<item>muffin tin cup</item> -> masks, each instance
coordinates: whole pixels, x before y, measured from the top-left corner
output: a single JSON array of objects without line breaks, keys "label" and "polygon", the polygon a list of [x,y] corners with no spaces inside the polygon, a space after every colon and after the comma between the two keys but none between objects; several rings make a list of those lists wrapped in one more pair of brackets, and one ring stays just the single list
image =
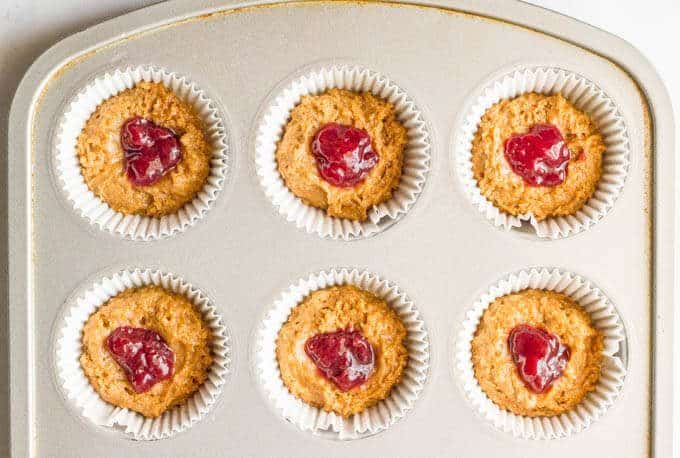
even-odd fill
[{"label": "muffin tin cup", "polygon": [[[430,349],[429,338],[423,321],[414,305],[397,286],[375,275],[365,271],[342,269],[321,272],[299,280],[284,291],[268,312],[256,333],[254,352],[256,374],[267,397],[281,416],[301,429],[330,439],[349,440],[370,436],[385,430],[411,411],[427,380],[430,363]],[[395,385],[387,398],[362,412],[345,418],[337,414],[309,405],[289,392],[281,377],[276,356],[276,341],[279,331],[293,309],[311,292],[331,286],[352,284],[374,294],[395,310],[407,329],[406,345],[408,352],[408,362],[401,380]]]},{"label": "muffin tin cup", "polygon": [[[311,70],[296,78],[279,91],[261,117],[255,140],[256,168],[260,182],[266,194],[280,214],[298,227],[325,238],[347,240],[369,237],[378,233],[394,224],[410,210],[423,190],[430,169],[431,137],[422,114],[413,101],[405,92],[385,76],[356,65],[342,65],[338,64]],[[317,95],[334,88],[344,89],[359,92],[370,92],[394,105],[397,119],[407,128],[408,142],[404,149],[404,158],[401,179],[390,200],[374,206],[368,210],[368,219],[363,222],[328,216],[325,210],[308,205],[292,193],[286,185],[277,167],[276,150],[290,116],[291,111],[305,95]]]},{"label": "muffin tin cup", "polygon": [[[462,389],[476,411],[496,428],[521,439],[548,439],[568,437],[585,429],[604,414],[617,398],[622,388],[626,374],[626,336],[622,321],[614,307],[599,289],[580,276],[557,269],[528,269],[510,275],[493,285],[477,300],[466,314],[466,318],[456,339],[455,348],[455,367]],[[582,402],[568,412],[555,416],[533,417],[520,416],[500,408],[489,399],[481,388],[474,374],[471,351],[471,343],[483,313],[496,298],[528,288],[548,290],[566,294],[582,306],[589,315],[592,323],[604,336],[603,358],[600,377],[593,392],[588,393]]]},{"label": "muffin tin cup", "polygon": [[[597,85],[581,75],[557,67],[532,67],[517,69],[489,82],[473,98],[469,104],[457,130],[455,140],[455,162],[459,178],[472,202],[486,218],[496,226],[508,230],[521,227],[527,221],[539,238],[558,239],[587,230],[609,213],[623,188],[629,165],[629,139],[624,120],[615,102]],[[575,214],[566,216],[557,216],[538,221],[532,214],[512,215],[499,209],[482,194],[472,171],[472,142],[482,117],[486,110],[500,100],[509,99],[532,92],[548,95],[560,93],[578,108],[591,117],[602,135],[606,148],[602,160],[602,175],[593,194]]]},{"label": "muffin tin cup", "polygon": [[[213,304],[202,292],[175,275],[147,269],[143,270],[124,270],[99,280],[70,304],[57,331],[55,362],[58,383],[66,400],[84,419],[97,426],[121,432],[134,440],[156,440],[166,438],[186,430],[204,417],[215,403],[231,371],[232,352],[230,336]],[[195,306],[212,332],[211,348],[213,360],[206,380],[193,395],[180,405],[173,407],[156,418],[148,418],[131,410],[115,406],[103,400],[89,382],[83,371],[79,361],[82,351],[82,330],[88,318],[101,306],[114,296],[128,289],[157,284],[167,290],[187,297]]]},{"label": "muffin tin cup", "polygon": [[[92,224],[109,233],[130,239],[147,241],[164,238],[185,230],[194,224],[206,214],[222,189],[229,167],[229,151],[227,134],[224,123],[216,106],[201,89],[184,77],[164,69],[147,66],[138,66],[113,70],[97,78],[83,89],[71,102],[60,124],[56,149],[56,173],[67,198],[77,212]],[[172,91],[179,99],[193,107],[203,121],[207,140],[211,147],[210,171],[203,189],[189,202],[184,205],[178,212],[160,217],[118,213],[90,190],[82,175],[76,147],[77,139],[89,118],[102,102],[143,81],[161,83]]]}]

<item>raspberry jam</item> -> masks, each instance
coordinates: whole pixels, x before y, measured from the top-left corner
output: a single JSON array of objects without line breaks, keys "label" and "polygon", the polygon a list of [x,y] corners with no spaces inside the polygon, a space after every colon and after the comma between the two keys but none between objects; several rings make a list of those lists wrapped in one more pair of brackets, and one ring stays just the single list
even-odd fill
[{"label": "raspberry jam", "polygon": [[347,391],[360,385],[366,381],[374,369],[375,360],[373,347],[363,336],[359,331],[349,329],[315,335],[307,340],[304,347],[306,353],[312,360],[322,375],[331,381],[342,391]]},{"label": "raspberry jam", "polygon": [[547,392],[555,380],[561,376],[570,357],[570,351],[569,347],[560,343],[559,337],[543,329],[523,324],[515,327],[510,333],[508,340],[509,349],[520,376],[530,390],[538,394]]},{"label": "raspberry jam", "polygon": [[123,326],[115,329],[106,339],[106,345],[113,358],[124,370],[128,379],[136,393],[142,393],[148,390],[155,384],[172,376],[174,367],[174,353],[161,336],[152,330]]},{"label": "raspberry jam", "polygon": [[138,116],[129,119],[122,125],[120,139],[124,152],[126,171],[128,178],[135,186],[146,186],[154,184],[177,165],[182,158],[182,154],[178,137],[173,130],[158,125],[147,119]]},{"label": "raspberry jam", "polygon": [[551,124],[536,124],[525,134],[514,134],[505,142],[505,157],[514,173],[522,177],[525,182],[532,186],[556,186],[562,183],[566,178],[570,152],[559,129]]},{"label": "raspberry jam", "polygon": [[378,155],[373,149],[370,136],[365,130],[337,123],[330,123],[322,126],[317,132],[312,142],[312,154],[316,161],[317,168],[322,178],[334,186],[343,187],[352,187],[362,182],[378,162]]}]

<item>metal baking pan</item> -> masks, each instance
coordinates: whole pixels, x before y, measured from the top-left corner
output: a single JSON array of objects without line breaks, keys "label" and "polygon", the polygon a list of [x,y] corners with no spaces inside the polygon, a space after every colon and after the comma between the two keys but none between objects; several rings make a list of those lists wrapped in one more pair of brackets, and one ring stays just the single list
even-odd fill
[{"label": "metal baking pan", "polygon": [[[19,86],[11,109],[9,139],[10,316],[11,372],[11,449],[14,456],[390,456],[553,456],[670,456],[672,447],[673,221],[673,119],[667,94],[657,74],[643,56],[624,41],[585,24],[523,3],[486,0],[439,0],[415,3],[215,1],[178,0],[146,8],[88,29],[57,44],[36,61]],[[257,180],[252,147],[258,112],[276,85],[308,65],[335,59],[356,62],[390,76],[413,96],[429,122],[433,141],[431,171],[423,194],[405,218],[376,237],[350,242],[326,240],[297,228],[278,215]],[[228,130],[234,142],[231,181],[204,219],[182,234],[149,243],[126,241],[92,227],[67,204],[52,172],[57,125],[69,100],[92,78],[114,67],[150,63],[190,76],[229,114]],[[69,410],[59,395],[51,363],[54,323],[71,292],[112,269],[157,266],[197,285],[212,298],[233,335],[234,368],[218,404],[204,420],[173,438],[150,442],[131,441],[87,425]],[[452,166],[452,142],[461,108],[471,93],[493,73],[519,63],[549,63],[587,74],[615,99],[627,123],[632,159],[625,187],[612,212],[592,228],[576,236],[550,242],[494,228],[477,211],[462,192]],[[409,416],[385,431],[368,439],[340,442],[316,437],[284,422],[260,394],[249,354],[253,333],[265,311],[283,289],[306,274],[337,266],[359,266],[397,283],[420,310],[430,333],[432,366],[426,387]],[[480,293],[502,276],[530,266],[555,266],[583,275],[604,290],[622,316],[628,339],[628,371],[622,393],[606,414],[584,431],[564,440],[521,441],[494,429],[474,413],[455,381],[451,343],[466,311]]]}]

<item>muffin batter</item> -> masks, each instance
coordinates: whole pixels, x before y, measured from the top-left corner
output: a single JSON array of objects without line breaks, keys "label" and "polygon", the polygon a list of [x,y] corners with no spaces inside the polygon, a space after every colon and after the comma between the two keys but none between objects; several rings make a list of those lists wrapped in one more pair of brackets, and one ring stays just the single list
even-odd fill
[{"label": "muffin batter", "polygon": [[[179,99],[171,90],[159,83],[143,82],[104,101],[89,118],[77,140],[77,151],[83,177],[90,190],[114,210],[122,213],[158,217],[174,213],[191,201],[204,186],[210,171],[211,148],[206,139],[203,122],[193,108]],[[137,116],[145,118],[160,126],[173,130],[179,138],[182,155],[181,161],[156,183],[146,186],[135,186],[126,175],[124,152],[121,143],[121,128],[126,121]]]},{"label": "muffin batter", "polygon": [[[389,396],[392,387],[400,381],[408,359],[407,349],[404,344],[406,329],[394,310],[384,301],[370,293],[353,286],[335,286],[313,292],[294,308],[279,332],[276,344],[276,355],[283,381],[292,394],[309,404],[346,417],[361,412]],[[362,384],[344,392],[322,375],[304,349],[307,340],[321,333],[331,333],[342,329],[352,329],[360,332],[373,348],[375,353],[375,367],[368,379]]]},{"label": "muffin batter", "polygon": [[[127,290],[112,298],[91,315],[83,328],[81,364],[83,370],[93,387],[105,401],[120,407],[131,409],[147,417],[157,417],[170,408],[183,402],[197,390],[206,380],[212,361],[210,346],[211,332],[192,303],[183,296],[169,292],[158,286],[147,286],[140,288]],[[150,329],[161,336],[174,353],[174,372],[171,378],[159,382],[143,393],[137,393],[129,382],[123,369],[113,358],[106,345],[106,339],[115,329],[123,326]]]},{"label": "muffin batter", "polygon": [[[277,146],[276,157],[279,170],[287,187],[306,204],[323,209],[330,216],[360,221],[366,220],[368,209],[391,198],[393,191],[399,186],[403,160],[403,151],[408,139],[406,129],[396,118],[394,105],[369,93],[357,93],[345,90],[332,89],[320,95],[304,96],[292,112],[282,138]],[[311,151],[311,144],[318,130],[328,123],[338,123],[365,130],[371,137],[373,150],[378,154],[378,161],[363,181],[355,186],[345,188],[332,185],[321,177]]]},{"label": "muffin batter", "polygon": [[[602,359],[603,337],[592,325],[588,314],[573,300],[566,295],[550,291],[528,289],[523,291],[498,298],[485,310],[472,341],[472,360],[475,375],[482,389],[491,400],[502,409],[508,410],[516,414],[533,417],[558,415],[568,411],[580,403],[587,394],[594,390],[599,378]],[[517,325],[527,325],[544,329],[558,336],[561,342],[569,348],[570,356],[563,373],[547,392],[538,394],[529,390],[519,375],[509,350],[508,336]]]},{"label": "muffin batter", "polygon": [[[473,174],[478,183],[482,195],[503,211],[515,215],[532,213],[539,221],[553,216],[570,215],[578,211],[594,193],[601,175],[602,155],[606,149],[601,135],[588,115],[579,110],[561,95],[548,96],[530,92],[510,100],[503,100],[495,104],[485,112],[473,140],[472,147]],[[566,179],[557,186],[531,186],[511,170],[504,153],[505,143],[514,134],[525,134],[536,124],[552,124],[559,129],[571,154],[567,167]]]}]

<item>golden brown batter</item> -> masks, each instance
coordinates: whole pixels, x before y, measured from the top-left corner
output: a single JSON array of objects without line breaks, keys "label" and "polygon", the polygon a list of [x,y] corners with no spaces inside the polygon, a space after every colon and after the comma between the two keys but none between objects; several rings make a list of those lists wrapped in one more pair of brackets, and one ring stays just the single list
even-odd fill
[{"label": "golden brown batter", "polygon": [[[515,215],[532,213],[538,221],[552,216],[571,215],[578,211],[592,195],[596,188],[601,175],[602,155],[606,149],[601,135],[588,115],[579,110],[561,95],[548,96],[530,92],[510,100],[503,100],[495,104],[485,112],[473,140],[472,147],[473,173],[482,194],[497,207],[503,211]],[[521,177],[513,172],[506,160],[504,152],[505,141],[514,133],[522,134],[528,131],[534,124],[551,123],[560,130],[571,153],[565,182],[553,187],[527,185]]]},{"label": "golden brown batter", "polygon": [[[285,128],[284,134],[277,146],[276,155],[279,170],[288,188],[308,205],[324,209],[329,216],[362,221],[367,219],[367,209],[390,199],[393,191],[399,186],[403,160],[403,151],[407,141],[407,129],[396,119],[394,105],[369,93],[357,93],[345,90],[332,89],[323,94],[312,96],[304,96],[291,113],[291,118]],[[318,129],[325,124],[333,122],[343,124],[366,130],[372,139],[372,144],[379,157],[378,163],[370,172],[363,183],[351,188],[336,187],[327,182],[319,175],[315,161],[311,153],[311,143]]]},{"label": "golden brown batter", "polygon": [[[112,298],[91,315],[83,328],[81,365],[85,374],[94,388],[104,400],[114,405],[136,411],[147,417],[157,417],[170,408],[183,402],[205,382],[212,360],[210,346],[211,332],[192,303],[185,297],[165,290],[157,286],[146,286],[141,288],[127,290]],[[112,331],[121,326],[129,326],[153,330],[163,337],[175,354],[174,375],[169,379],[158,382],[147,391],[142,393],[135,392],[122,369],[110,354],[106,345],[106,339]]]},{"label": "golden brown batter", "polygon": [[[283,381],[293,395],[312,405],[346,417],[363,411],[387,397],[395,384],[399,382],[408,360],[408,354],[404,344],[406,329],[397,314],[383,300],[368,292],[352,286],[336,286],[313,292],[294,308],[279,332],[276,344],[276,354]],[[375,369],[365,383],[346,392],[341,391],[330,381],[320,375],[315,365],[305,352],[304,346],[307,339],[321,333],[327,333],[352,328],[361,332],[375,350]]]},{"label": "golden brown batter", "polygon": [[[482,389],[491,400],[502,409],[508,410],[516,414],[533,417],[558,415],[568,411],[580,403],[587,394],[594,390],[599,378],[602,358],[603,340],[601,333],[592,326],[589,316],[574,300],[563,294],[542,290],[529,289],[498,298],[485,310],[472,342],[472,359],[475,375]],[[512,329],[521,324],[540,327],[558,336],[561,342],[569,346],[571,355],[563,373],[546,393],[536,394],[527,388],[518,373],[508,347],[508,337]]]},{"label": "golden brown batter", "polygon": [[[171,90],[159,83],[143,82],[104,101],[89,118],[77,140],[77,151],[83,176],[89,189],[114,210],[126,214],[134,214],[158,217],[174,213],[193,199],[204,186],[210,170],[211,149],[206,139],[203,122],[193,108],[179,99]],[[124,154],[120,141],[121,128],[125,121],[136,116],[140,116],[150,120],[160,126],[172,129],[179,137],[183,157],[177,166],[154,184],[147,186],[135,186],[126,176]]]}]

